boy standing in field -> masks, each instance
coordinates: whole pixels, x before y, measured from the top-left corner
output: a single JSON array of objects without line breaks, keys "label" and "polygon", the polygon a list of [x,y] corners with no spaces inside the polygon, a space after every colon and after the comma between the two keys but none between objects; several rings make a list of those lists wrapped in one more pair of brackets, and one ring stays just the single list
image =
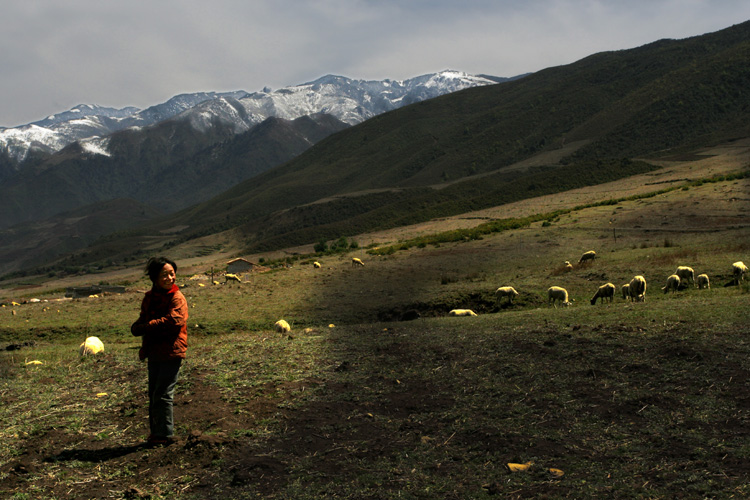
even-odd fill
[{"label": "boy standing in field", "polygon": [[164,256],[149,259],[145,270],[152,283],[152,289],[146,293],[143,299],[139,319],[130,327],[133,335],[142,337],[142,346],[139,352],[139,359],[148,359],[148,382],[150,434],[147,443],[150,446],[171,444],[174,440],[173,397],[181,366],[187,350],[187,333],[188,305],[186,299],[175,283],[178,265]]}]

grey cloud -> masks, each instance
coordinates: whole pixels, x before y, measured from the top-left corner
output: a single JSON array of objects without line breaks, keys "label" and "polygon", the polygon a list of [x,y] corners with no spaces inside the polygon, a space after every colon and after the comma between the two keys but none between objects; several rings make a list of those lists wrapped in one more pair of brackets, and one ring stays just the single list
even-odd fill
[{"label": "grey cloud", "polygon": [[0,126],[16,126],[84,102],[117,107],[132,105],[145,108],[179,93],[197,91],[258,90],[267,85],[275,88],[306,82],[328,73],[367,79],[401,79],[449,68],[471,72],[509,76],[571,62],[599,51],[630,48],[662,38],[682,38],[720,29],[750,19],[750,2],[734,0],[637,0],[629,3],[612,0],[531,0],[527,2],[504,0],[410,0],[322,0],[310,3],[300,0],[213,0],[131,0],[127,2],[103,2],[99,0],[11,0],[0,4]]}]

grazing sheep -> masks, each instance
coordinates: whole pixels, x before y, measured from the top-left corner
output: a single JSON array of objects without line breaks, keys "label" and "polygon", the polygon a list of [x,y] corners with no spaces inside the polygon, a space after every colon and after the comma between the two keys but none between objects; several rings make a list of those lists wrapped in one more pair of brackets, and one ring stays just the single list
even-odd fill
[{"label": "grazing sheep", "polygon": [[707,274],[701,274],[697,276],[696,280],[696,284],[699,289],[701,289],[705,288],[710,289],[710,285],[709,278]]},{"label": "grazing sheep", "polygon": [[592,250],[593,251],[588,251],[583,254],[579,260],[579,264],[590,260],[594,260],[596,257],[596,252]]},{"label": "grazing sheep", "polygon": [[564,270],[565,272],[569,272],[573,270],[573,266],[569,261],[565,261],[564,266]]},{"label": "grazing sheep", "polygon": [[694,271],[692,268],[685,266],[679,266],[673,275],[677,275],[680,279],[680,282],[686,285],[690,283],[695,283],[694,276]]},{"label": "grazing sheep", "polygon": [[508,303],[512,303],[514,298],[518,296],[518,292],[511,286],[504,286],[498,288],[495,293],[499,301],[503,297],[508,297]]},{"label": "grazing sheep", "polygon": [[573,302],[570,302],[567,290],[561,287],[553,286],[548,289],[548,295],[549,303],[553,305],[557,308],[556,302],[559,301],[564,306],[571,306]]},{"label": "grazing sheep", "polygon": [[85,341],[80,345],[79,350],[79,354],[82,356],[90,355],[94,355],[104,351],[104,347],[102,341],[98,337],[92,336],[91,337],[87,337]]},{"label": "grazing sheep", "polygon": [[629,293],[631,298],[633,302],[645,302],[645,296],[647,285],[645,278],[641,274],[633,278],[629,284]]},{"label": "grazing sheep", "polygon": [[630,298],[629,287],[629,283],[622,285],[621,290],[622,296],[624,300],[629,300]]},{"label": "grazing sheep", "polygon": [[353,259],[352,257],[352,266],[363,266],[364,268],[364,264],[362,260],[358,258],[354,257]]},{"label": "grazing sheep", "polygon": [[449,316],[477,316],[477,315],[473,310],[469,309],[454,309],[449,312]]},{"label": "grazing sheep", "polygon": [[677,274],[673,274],[668,277],[667,281],[666,286],[661,289],[666,293],[671,290],[673,294],[678,290],[681,282],[681,278]]},{"label": "grazing sheep", "polygon": [[316,261],[314,262],[313,263],[313,267],[316,268],[321,268],[321,264],[317,261]]},{"label": "grazing sheep", "polygon": [[235,275],[236,274],[227,273],[225,276],[225,284],[230,281],[235,281],[239,283],[243,283],[242,282],[239,276]]},{"label": "grazing sheep", "polygon": [[610,283],[607,283],[599,287],[597,291],[590,301],[592,305],[596,304],[597,299],[601,298],[601,302],[604,303],[605,299],[609,299],[609,302],[612,303],[616,288],[614,284]]},{"label": "grazing sheep", "polygon": [[276,331],[281,333],[285,333],[290,332],[291,328],[288,322],[282,319],[281,319],[274,324]]},{"label": "grazing sheep", "polygon": [[732,264],[733,276],[735,284],[739,286],[739,283],[744,281],[744,273],[748,272],[748,268],[741,260]]}]

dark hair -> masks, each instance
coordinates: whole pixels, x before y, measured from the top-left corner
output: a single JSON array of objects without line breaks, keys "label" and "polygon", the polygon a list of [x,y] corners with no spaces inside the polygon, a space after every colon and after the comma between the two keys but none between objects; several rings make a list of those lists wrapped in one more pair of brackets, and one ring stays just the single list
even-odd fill
[{"label": "dark hair", "polygon": [[150,279],[153,283],[157,282],[160,273],[165,264],[170,264],[173,268],[176,274],[177,270],[177,266],[175,262],[168,258],[163,256],[158,257],[154,257],[150,258],[146,266],[145,271],[148,275]]}]

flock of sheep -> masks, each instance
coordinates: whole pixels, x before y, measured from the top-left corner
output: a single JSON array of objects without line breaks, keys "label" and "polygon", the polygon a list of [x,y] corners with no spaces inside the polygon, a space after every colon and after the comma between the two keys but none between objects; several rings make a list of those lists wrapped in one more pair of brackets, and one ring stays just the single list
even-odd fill
[{"label": "flock of sheep", "polygon": [[[701,274],[696,277],[693,269],[687,266],[679,266],[675,272],[667,278],[666,284],[662,289],[663,293],[676,292],[682,286],[692,284],[700,289],[710,289],[710,281],[707,274]],[[645,277],[637,274],[629,283],[622,285],[621,290],[623,299],[635,302],[644,302],[647,288],[647,283]],[[566,289],[558,286],[552,286],[547,291],[548,303],[556,308],[558,303],[564,306],[571,306],[572,302]],[[595,305],[597,300],[613,302],[616,291],[616,286],[610,282],[600,286],[590,300],[591,305]],[[744,281],[744,274],[748,272],[748,268],[743,262],[739,261],[732,264],[732,272],[734,284],[738,285]],[[498,300],[508,298],[508,303],[512,303],[514,298],[520,294],[511,286],[501,286],[494,292]],[[471,309],[455,309],[450,311],[449,316],[477,316]],[[596,257],[596,251],[587,251],[580,257],[579,264],[589,261],[593,261]],[[565,269],[568,271],[574,269],[571,263],[565,260]]]},{"label": "flock of sheep", "polygon": [[[675,272],[667,278],[666,284],[662,289],[663,293],[675,292],[683,285],[694,284],[698,289],[710,288],[709,277],[705,274],[701,274],[696,277],[693,269],[687,266],[679,266]],[[628,283],[621,286],[622,299],[638,302],[644,302],[647,286],[646,280],[642,275],[637,275]],[[547,290],[548,303],[556,308],[558,303],[564,306],[572,306],[567,289],[557,286],[552,286]],[[616,290],[616,286],[610,282],[600,286],[590,301],[591,305],[596,305],[597,300],[613,302]],[[81,356],[96,354],[105,350],[101,340],[96,337],[89,337],[81,344],[79,351]],[[732,272],[734,283],[738,285],[744,281],[744,275],[748,272],[748,268],[742,261],[732,264]],[[495,292],[496,298],[500,300],[507,297],[509,304],[520,294],[511,286],[501,286]],[[287,321],[281,319],[274,324],[275,331],[282,333],[290,333],[291,327]],[[452,309],[448,316],[478,316],[472,309]],[[579,264],[589,261],[593,261],[596,257],[595,251],[586,251],[579,260]],[[363,260],[356,257],[352,259],[352,266],[364,266]],[[566,270],[572,270],[572,265],[567,260],[565,264]],[[228,278],[241,282],[235,275],[226,274]],[[314,268],[321,268],[320,263],[316,261],[312,264]]]},{"label": "flock of sheep", "polygon": [[[683,285],[694,284],[698,289],[710,288],[709,275],[701,274],[696,277],[693,269],[687,266],[679,266],[675,272],[667,278],[666,284],[662,289],[663,293],[675,292]],[[622,285],[621,290],[623,299],[635,302],[644,302],[647,288],[647,283],[645,277],[637,274],[629,283]],[[548,303],[556,308],[558,303],[564,306],[572,306],[567,289],[557,286],[551,286],[547,291]],[[613,302],[616,291],[616,286],[610,282],[600,286],[590,301],[591,305],[596,305],[597,300]],[[511,286],[501,286],[495,292],[496,298],[500,300],[507,297],[509,304],[520,294]],[[732,264],[732,272],[734,281],[737,285],[744,280],[744,275],[748,270],[744,263],[740,261]],[[449,316],[478,316],[472,309],[453,309],[449,311]],[[578,262],[582,264],[596,259],[596,252],[591,250],[582,254]],[[274,325],[278,332],[288,332],[290,328],[286,321],[281,320]],[[351,262],[353,266],[365,266],[361,259],[354,257]],[[574,267],[569,261],[565,261],[565,271],[571,271]],[[316,269],[321,267],[320,263],[316,261],[312,264]]]}]

